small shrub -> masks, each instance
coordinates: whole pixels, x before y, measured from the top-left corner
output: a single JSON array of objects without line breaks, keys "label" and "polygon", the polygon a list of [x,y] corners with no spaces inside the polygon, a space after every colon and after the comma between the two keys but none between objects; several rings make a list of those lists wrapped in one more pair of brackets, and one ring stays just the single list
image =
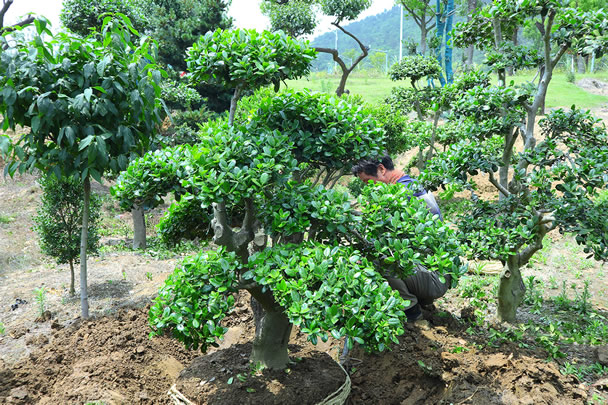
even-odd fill
[{"label": "small shrub", "polygon": [[157,227],[159,236],[162,242],[169,246],[173,246],[180,242],[182,239],[193,240],[197,238],[208,239],[212,233],[210,223],[212,216],[208,208],[201,208],[201,201],[191,196],[183,196],[179,202],[174,202],[163,216],[160,221]]},{"label": "small shrub", "polygon": [[568,70],[566,73],[566,81],[570,83],[575,83],[576,78],[575,74],[573,70]]},{"label": "small shrub", "polygon": [[197,108],[201,106],[202,98],[196,89],[181,81],[166,80],[161,85],[161,96],[169,109],[188,110],[192,108]]},{"label": "small shrub", "polygon": [[[53,174],[44,177],[39,181],[43,191],[40,206],[34,219],[35,224],[34,228],[40,239],[41,250],[46,254],[54,258],[58,264],[69,264],[71,273],[70,293],[74,294],[74,264],[79,262],[82,221],[82,212],[84,201],[83,186],[79,178],[75,177],[57,179]],[[99,249],[99,228],[101,201],[95,194],[91,194],[89,213],[88,240],[88,254],[97,254]]]},{"label": "small shrub", "polygon": [[197,143],[200,139],[198,135],[201,125],[216,118],[217,114],[208,110],[204,105],[199,110],[187,110],[174,112],[171,118],[172,124],[164,131],[159,135],[159,143],[166,146],[173,146],[185,144],[191,145]]}]

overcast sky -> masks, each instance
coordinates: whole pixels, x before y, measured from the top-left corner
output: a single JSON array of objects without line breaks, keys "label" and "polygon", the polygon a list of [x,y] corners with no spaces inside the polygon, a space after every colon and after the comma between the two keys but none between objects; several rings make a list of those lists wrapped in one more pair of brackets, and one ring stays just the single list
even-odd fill
[{"label": "overcast sky", "polygon": [[[51,22],[55,30],[59,27],[59,16],[62,0],[15,0],[7,14],[5,20],[5,26],[19,21],[19,17],[30,12],[46,16]],[[232,0],[232,4],[228,12],[234,19],[236,27],[245,28],[254,28],[260,30],[268,28],[268,20],[261,14],[259,6],[261,0]],[[361,18],[379,13],[394,6],[394,0],[373,0],[372,5],[369,9],[362,13]],[[320,33],[331,30],[330,20],[326,19],[321,21],[316,33]]]}]

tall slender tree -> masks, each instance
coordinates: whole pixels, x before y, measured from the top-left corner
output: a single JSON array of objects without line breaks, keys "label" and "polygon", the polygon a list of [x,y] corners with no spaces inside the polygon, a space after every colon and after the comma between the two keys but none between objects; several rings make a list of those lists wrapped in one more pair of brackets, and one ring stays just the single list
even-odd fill
[{"label": "tall slender tree", "polygon": [[433,5],[431,4],[431,0],[398,0],[398,4],[402,5],[407,15],[411,16],[414,21],[420,30],[420,54],[425,55],[427,44],[427,35],[436,25],[435,16],[433,10]]}]

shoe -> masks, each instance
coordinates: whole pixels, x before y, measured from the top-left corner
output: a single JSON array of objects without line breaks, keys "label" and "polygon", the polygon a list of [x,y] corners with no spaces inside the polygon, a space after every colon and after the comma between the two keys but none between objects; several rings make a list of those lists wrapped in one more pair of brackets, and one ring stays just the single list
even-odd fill
[{"label": "shoe", "polygon": [[419,304],[416,304],[412,307],[411,307],[404,311],[407,318],[407,323],[413,323],[424,318]]}]

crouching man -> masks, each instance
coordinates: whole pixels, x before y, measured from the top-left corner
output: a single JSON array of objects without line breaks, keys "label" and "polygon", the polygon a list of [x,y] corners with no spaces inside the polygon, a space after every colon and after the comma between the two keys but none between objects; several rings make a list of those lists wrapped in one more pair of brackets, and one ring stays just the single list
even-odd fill
[{"label": "crouching man", "polygon": [[[421,265],[416,265],[416,273],[404,279],[389,276],[385,276],[390,286],[398,292],[404,300],[408,300],[411,304],[404,310],[409,322],[414,322],[423,318],[421,306],[431,305],[435,299],[443,296],[451,285],[451,275],[444,275],[444,282],[440,281],[440,273],[429,271]],[[352,170],[353,175],[358,176],[365,184],[369,181],[391,184],[401,184],[414,192],[414,196],[425,201],[431,213],[436,215],[443,221],[439,207],[433,195],[425,190],[418,188],[416,181],[399,169],[395,169],[393,160],[386,155],[380,159],[360,161]]]}]

